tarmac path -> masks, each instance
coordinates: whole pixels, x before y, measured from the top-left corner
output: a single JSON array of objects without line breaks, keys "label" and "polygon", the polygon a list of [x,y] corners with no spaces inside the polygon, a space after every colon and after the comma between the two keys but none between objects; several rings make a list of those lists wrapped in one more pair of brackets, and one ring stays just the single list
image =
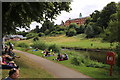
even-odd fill
[{"label": "tarmac path", "polygon": [[92,78],[81,73],[69,68],[57,63],[51,61],[38,56],[25,52],[17,50],[13,50],[13,52],[19,53],[23,54],[29,58],[31,58],[31,60],[32,60],[38,64],[44,69],[50,73],[56,78],[85,78],[91,80],[96,80]]}]

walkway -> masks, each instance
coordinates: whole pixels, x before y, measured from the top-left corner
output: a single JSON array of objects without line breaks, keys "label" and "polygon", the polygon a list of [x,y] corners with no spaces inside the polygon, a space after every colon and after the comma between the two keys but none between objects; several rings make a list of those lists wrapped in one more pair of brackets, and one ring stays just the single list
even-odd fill
[{"label": "walkway", "polygon": [[83,75],[83,74],[71,69],[66,67],[62,65],[48,60],[35,55],[25,52],[17,50],[13,50],[14,52],[23,54],[29,58],[31,59],[38,64],[41,64],[39,65],[45,69],[45,70],[49,72],[57,78],[89,78],[89,80],[94,80],[94,79],[85,75]]}]

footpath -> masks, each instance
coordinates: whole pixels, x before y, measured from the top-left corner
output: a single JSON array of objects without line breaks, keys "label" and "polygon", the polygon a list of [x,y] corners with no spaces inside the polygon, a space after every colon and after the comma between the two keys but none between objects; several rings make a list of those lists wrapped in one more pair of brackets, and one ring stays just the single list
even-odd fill
[{"label": "footpath", "polygon": [[80,79],[84,78],[90,80],[96,80],[92,78],[83,74],[72,69],[66,67],[62,65],[51,61],[38,56],[25,52],[17,50],[13,50],[13,52],[18,53],[24,54],[26,56],[36,63],[40,65],[40,66],[51,74],[56,78],[82,78]]}]

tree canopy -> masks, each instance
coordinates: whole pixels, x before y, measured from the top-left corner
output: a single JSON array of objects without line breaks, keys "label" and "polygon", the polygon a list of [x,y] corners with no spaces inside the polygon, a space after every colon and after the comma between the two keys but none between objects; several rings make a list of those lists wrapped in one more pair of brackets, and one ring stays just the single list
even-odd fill
[{"label": "tree canopy", "polygon": [[55,19],[55,17],[61,13],[61,11],[65,11],[69,12],[71,10],[70,5],[72,3],[68,2],[6,2],[2,3],[2,23],[3,29],[2,27],[3,34],[7,34],[11,32],[13,32],[18,28],[16,27],[25,28],[29,27],[29,25],[32,21],[36,21],[41,23],[43,21]]}]

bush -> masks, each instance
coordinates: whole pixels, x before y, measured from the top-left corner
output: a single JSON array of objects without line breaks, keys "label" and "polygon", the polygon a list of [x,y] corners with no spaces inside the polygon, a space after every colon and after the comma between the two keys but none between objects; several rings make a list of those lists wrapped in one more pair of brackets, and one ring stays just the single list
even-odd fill
[{"label": "bush", "polygon": [[26,35],[27,39],[30,39],[37,36],[37,34],[35,33],[30,33]]},{"label": "bush", "polygon": [[40,38],[37,37],[33,38],[33,41],[38,41],[39,39]]},{"label": "bush", "polygon": [[24,43],[19,43],[18,42],[17,47],[28,48],[30,46],[28,44]]},{"label": "bush", "polygon": [[70,29],[66,32],[66,36],[70,37],[76,35],[76,30],[74,29]]},{"label": "bush", "polygon": [[90,58],[86,58],[82,56],[80,57],[75,57],[72,59],[71,60],[71,64],[78,66],[83,66],[90,67],[101,68],[106,67],[106,65],[99,62],[94,61],[89,59]]},{"label": "bush", "polygon": [[43,33],[39,33],[38,36],[41,37],[46,35]]},{"label": "bush", "polygon": [[45,42],[41,41],[37,41],[33,42],[33,44],[31,46],[31,47],[36,48],[43,50],[47,49],[48,47]]},{"label": "bush", "polygon": [[48,49],[50,50],[51,49],[55,52],[59,53],[61,49],[60,47],[55,44],[51,45],[50,45]]},{"label": "bush", "polygon": [[80,65],[80,63],[78,59],[79,58],[73,57],[75,58],[71,59],[71,64],[78,66]]}]

